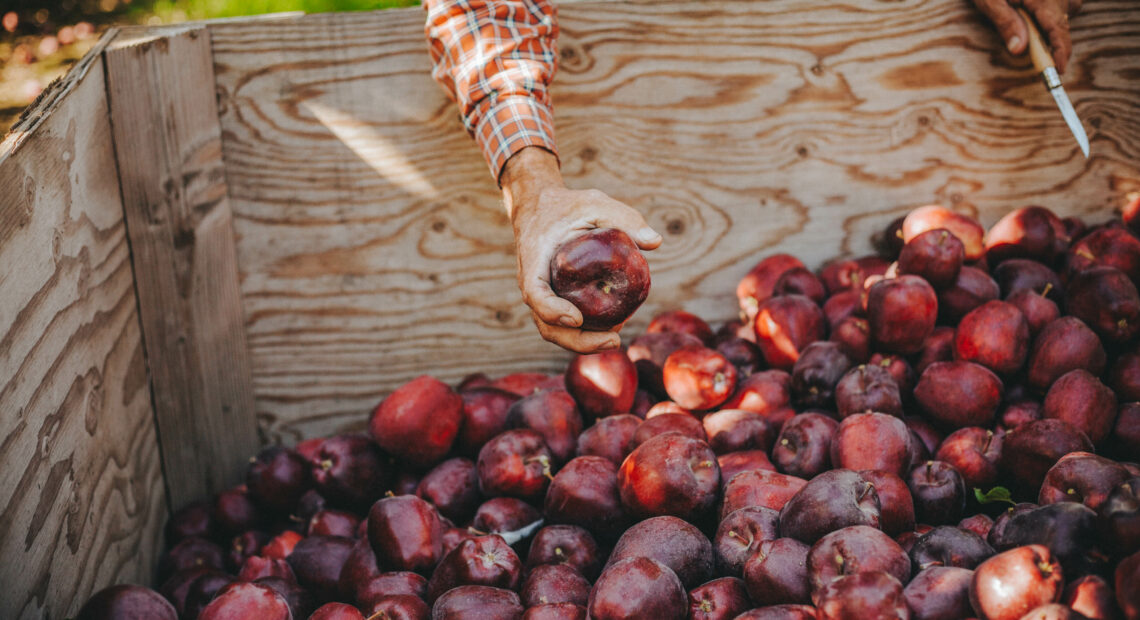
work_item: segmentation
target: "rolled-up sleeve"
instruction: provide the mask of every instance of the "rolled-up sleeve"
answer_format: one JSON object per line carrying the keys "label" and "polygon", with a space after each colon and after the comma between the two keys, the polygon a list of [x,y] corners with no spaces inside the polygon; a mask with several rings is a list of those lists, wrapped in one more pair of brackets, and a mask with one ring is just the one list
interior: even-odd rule
{"label": "rolled-up sleeve", "polygon": [[549,87],[557,66],[557,23],[555,7],[545,0],[425,0],[424,5],[428,15],[425,29],[434,66],[432,75],[457,102],[464,125],[480,147],[493,175],[497,179],[509,157],[526,146],[540,146],[557,155]]}

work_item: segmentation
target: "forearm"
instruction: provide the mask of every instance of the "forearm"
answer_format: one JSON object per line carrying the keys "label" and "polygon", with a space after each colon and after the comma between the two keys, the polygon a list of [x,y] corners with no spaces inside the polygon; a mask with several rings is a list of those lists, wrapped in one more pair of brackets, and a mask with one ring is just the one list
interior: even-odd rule
{"label": "forearm", "polygon": [[530,146],[538,146],[556,154],[549,86],[556,68],[557,54],[556,48],[557,24],[554,6],[546,0],[426,0],[424,5],[429,13],[425,29],[434,66],[433,76],[457,103],[466,129],[475,138],[494,176],[498,179],[505,164],[514,154]]}

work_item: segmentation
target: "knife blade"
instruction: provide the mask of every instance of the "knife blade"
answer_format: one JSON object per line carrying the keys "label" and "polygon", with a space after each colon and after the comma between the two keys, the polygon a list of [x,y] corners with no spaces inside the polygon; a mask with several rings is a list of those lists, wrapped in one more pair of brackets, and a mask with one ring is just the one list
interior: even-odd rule
{"label": "knife blade", "polygon": [[1050,53],[1035,22],[1024,9],[1018,9],[1027,26],[1029,53],[1036,71],[1040,72],[1047,88],[1053,97],[1067,125],[1087,159],[1089,155],[1089,143],[1087,135],[1064,89]]}

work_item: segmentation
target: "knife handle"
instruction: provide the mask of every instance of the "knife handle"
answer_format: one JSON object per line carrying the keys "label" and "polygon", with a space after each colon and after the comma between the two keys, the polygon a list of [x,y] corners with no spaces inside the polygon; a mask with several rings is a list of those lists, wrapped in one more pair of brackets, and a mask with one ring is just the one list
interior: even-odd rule
{"label": "knife handle", "polygon": [[1043,72],[1048,68],[1055,68],[1054,62],[1051,54],[1046,46],[1040,31],[1037,26],[1035,20],[1022,8],[1017,9],[1027,26],[1028,40],[1028,50],[1034,66],[1037,72]]}

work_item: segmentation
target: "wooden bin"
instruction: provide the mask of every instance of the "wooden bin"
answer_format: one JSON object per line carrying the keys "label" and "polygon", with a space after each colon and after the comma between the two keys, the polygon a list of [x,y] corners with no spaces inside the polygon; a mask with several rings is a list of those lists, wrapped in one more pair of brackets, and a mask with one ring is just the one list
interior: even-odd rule
{"label": "wooden bin", "polygon": [[[0,147],[0,586],[0,618],[66,618],[94,591],[114,582],[151,583],[167,510],[239,481],[246,460],[260,445],[363,428],[369,411],[390,389],[423,372],[452,382],[468,372],[559,371],[568,356],[537,337],[514,283],[512,235],[492,179],[451,104],[429,74],[421,8],[370,13],[276,16],[113,32],[35,105]],[[1012,58],[966,0],[841,1],[664,1],[648,3],[574,3],[561,7],[560,69],[553,92],[563,171],[572,187],[598,187],[640,209],[667,240],[650,258],[655,283],[648,302],[627,329],[634,334],[657,311],[680,306],[715,321],[735,316],[734,283],[760,257],[778,251],[794,252],[815,268],[827,257],[868,252],[870,235],[916,204],[940,202],[992,223],[1008,208],[1033,203],[1102,221],[1140,182],[1140,6],[1132,0],[1090,2],[1073,22],[1075,55],[1064,81],[1090,136],[1093,154],[1084,161],[1052,100],[1024,58]]]}

